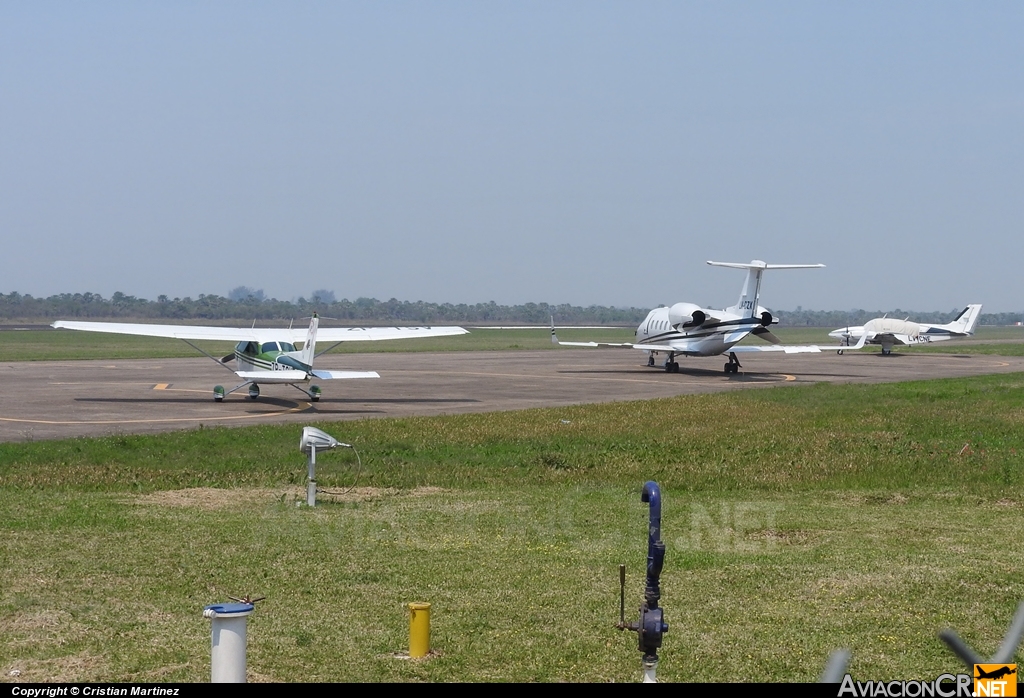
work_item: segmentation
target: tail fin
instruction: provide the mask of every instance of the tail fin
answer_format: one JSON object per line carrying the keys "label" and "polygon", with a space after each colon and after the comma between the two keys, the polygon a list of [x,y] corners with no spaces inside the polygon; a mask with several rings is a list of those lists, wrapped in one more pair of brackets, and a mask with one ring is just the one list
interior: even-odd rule
{"label": "tail fin", "polygon": [[302,363],[311,368],[313,364],[315,353],[316,336],[318,327],[318,316],[315,312],[311,319],[305,343],[302,350],[301,359]]}
{"label": "tail fin", "polygon": [[982,304],[973,304],[967,306],[952,322],[944,326],[944,327],[952,332],[960,333],[973,336],[982,308]]}
{"label": "tail fin", "polygon": [[745,317],[753,317],[757,315],[761,281],[763,271],[769,269],[823,268],[825,264],[802,265],[768,264],[760,260],[753,260],[749,263],[735,263],[707,261],[708,265],[744,269],[748,271],[739,299],[736,305],[728,310]]}

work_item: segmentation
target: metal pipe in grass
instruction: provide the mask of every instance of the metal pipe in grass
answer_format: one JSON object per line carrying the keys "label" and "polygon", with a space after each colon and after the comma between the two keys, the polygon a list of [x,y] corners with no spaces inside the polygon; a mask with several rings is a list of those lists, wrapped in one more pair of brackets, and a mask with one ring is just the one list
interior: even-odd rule
{"label": "metal pipe in grass", "polygon": [[661,647],[663,636],[668,630],[668,624],[664,622],[663,610],[659,608],[660,594],[660,575],[664,565],[665,545],[660,536],[661,522],[661,493],[658,484],[652,481],[644,483],[641,495],[642,502],[649,504],[648,552],[646,581],[644,601],[639,610],[640,616],[638,622],[625,624],[623,604],[624,594],[624,566],[620,566],[620,621],[617,627],[621,630],[628,629],[638,633],[639,648],[643,655],[642,659],[643,683],[657,682],[656,671],[658,659],[657,649]]}
{"label": "metal pipe in grass", "polygon": [[204,608],[203,617],[211,619],[211,683],[246,683],[246,673],[247,618],[254,610],[253,603],[242,602],[236,603],[208,605]]}
{"label": "metal pipe in grass", "polygon": [[430,649],[430,614],[431,604],[427,602],[413,602],[408,605],[410,616],[410,626],[409,657],[414,658],[422,658],[428,656]]}

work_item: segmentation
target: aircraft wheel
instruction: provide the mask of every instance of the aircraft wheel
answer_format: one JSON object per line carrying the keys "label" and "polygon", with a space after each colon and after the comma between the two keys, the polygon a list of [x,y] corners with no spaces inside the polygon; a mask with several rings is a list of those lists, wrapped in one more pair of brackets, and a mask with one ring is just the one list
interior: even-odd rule
{"label": "aircraft wheel", "polygon": [[250,399],[255,400],[260,396],[260,390],[257,384],[252,384],[249,388],[248,392]]}
{"label": "aircraft wheel", "polygon": [[838,355],[842,355],[844,354],[844,350],[843,349],[840,349],[836,351]]}
{"label": "aircraft wheel", "polygon": [[214,400],[217,402],[223,402],[225,395],[225,391],[223,387],[219,385],[214,387]]}
{"label": "aircraft wheel", "polygon": [[654,358],[652,354],[650,357],[649,355],[647,366],[654,366],[655,364]]}
{"label": "aircraft wheel", "polygon": [[667,372],[672,372],[672,366],[673,362],[666,361],[664,365],[664,370]]}
{"label": "aircraft wheel", "polygon": [[321,392],[321,388],[313,384],[310,388],[310,398],[312,402],[317,402],[320,400]]}

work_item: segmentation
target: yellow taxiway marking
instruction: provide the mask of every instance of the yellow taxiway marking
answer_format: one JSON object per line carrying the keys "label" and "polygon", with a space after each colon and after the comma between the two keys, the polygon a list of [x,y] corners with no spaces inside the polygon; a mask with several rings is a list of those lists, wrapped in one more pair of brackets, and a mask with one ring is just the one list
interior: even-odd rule
{"label": "yellow taxiway marking", "polygon": [[0,421],[7,422],[56,425],[92,425],[115,424],[135,424],[177,422],[204,422],[250,419],[279,416],[291,413],[295,413],[312,407],[312,403],[307,402],[285,410],[256,414],[217,416],[210,417],[206,416],[198,417],[144,419],[127,420],[123,419],[111,420],[95,420],[65,421],[30,419],[24,419],[0,417]]}
{"label": "yellow taxiway marking", "polygon": [[171,384],[165,383],[160,383],[155,385],[154,384],[153,390],[167,390],[170,385]]}
{"label": "yellow taxiway marking", "polygon": [[778,374],[783,376],[786,382],[793,381],[797,379],[795,375],[787,374]]}

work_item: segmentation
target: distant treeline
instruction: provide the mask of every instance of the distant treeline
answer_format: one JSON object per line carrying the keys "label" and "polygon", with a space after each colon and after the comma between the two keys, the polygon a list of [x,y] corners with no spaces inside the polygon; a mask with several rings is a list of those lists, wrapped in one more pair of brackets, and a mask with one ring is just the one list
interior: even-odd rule
{"label": "distant treeline", "polygon": [[[898,309],[892,310],[877,310],[819,311],[805,310],[798,306],[795,310],[785,311],[771,311],[780,318],[780,325],[789,326],[840,327],[846,325],[857,326],[884,315],[902,320],[908,318],[912,321],[935,324],[944,324],[952,321],[965,307],[957,307],[945,312],[939,311],[924,312]],[[1018,311],[1002,313],[982,313],[979,318],[979,325],[1013,325],[1024,320],[1024,313]]]}
{"label": "distant treeline", "polygon": [[[431,303],[365,298],[336,300],[332,292],[315,292],[311,298],[286,301],[263,297],[262,292],[239,294],[236,288],[229,297],[202,294],[195,299],[159,296],[155,302],[118,292],[108,299],[94,293],[62,294],[41,298],[16,293],[0,294],[0,320],[43,320],[78,318],[107,319],[124,318],[184,321],[286,321],[311,315],[314,311],[325,317],[349,323],[456,324],[546,324],[553,315],[558,324],[636,325],[645,318],[649,309],[596,306],[583,307],[564,304],[531,303],[509,306],[493,302],[472,304]],[[946,312],[890,310],[811,311],[798,307],[791,311],[772,310],[783,326],[839,327],[845,325],[861,325],[873,318],[887,314],[891,317],[910,318],[919,322],[944,323],[951,321],[963,308],[956,308]],[[980,325],[1012,325],[1022,320],[1022,312],[981,314]]]}
{"label": "distant treeline", "polygon": [[432,303],[366,298],[334,300],[333,294],[316,295],[309,299],[299,298],[296,302],[265,298],[252,294],[238,300],[215,295],[200,295],[197,299],[159,297],[155,302],[117,292],[109,300],[93,293],[61,294],[42,299],[16,293],[0,294],[0,318],[9,319],[128,318],[160,320],[214,321],[237,320],[288,321],[318,312],[321,316],[349,323],[456,324],[476,323],[485,324],[525,323],[530,324],[547,324],[553,315],[560,324],[630,325],[639,323],[647,314],[647,309],[594,306],[582,307],[565,304],[530,303],[512,306],[499,305],[494,302],[471,304]]}

